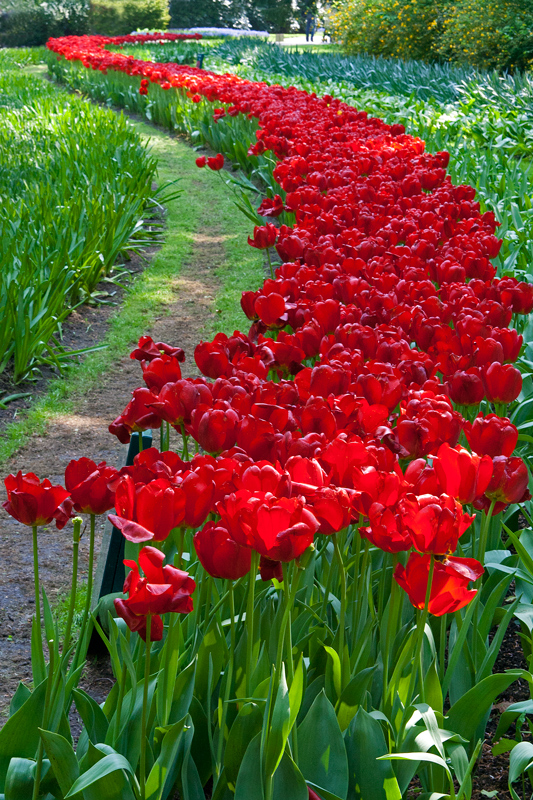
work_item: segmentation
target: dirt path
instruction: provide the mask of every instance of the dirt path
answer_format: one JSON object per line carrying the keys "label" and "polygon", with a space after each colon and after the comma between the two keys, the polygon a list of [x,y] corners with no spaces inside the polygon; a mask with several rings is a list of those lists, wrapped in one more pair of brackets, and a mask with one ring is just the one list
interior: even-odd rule
{"label": "dirt path", "polygon": [[[128,353],[117,353],[116,365],[103,376],[101,382],[84,396],[75,398],[73,412],[57,417],[44,435],[34,437],[29,444],[17,453],[4,468],[2,475],[20,470],[34,472],[41,478],[47,477],[53,482],[63,483],[65,467],[71,459],[87,456],[97,462],[103,460],[120,467],[124,461],[126,448],[107,432],[108,425],[121,411],[129,400],[131,391],[142,384],[139,363],[130,359]],[[2,511],[0,515],[0,661],[1,665],[0,723],[5,716],[10,699],[19,681],[31,680],[30,655],[30,626],[34,608],[31,530],[15,521]],[[194,349],[213,316],[212,305],[218,286],[212,272],[224,257],[223,237],[205,227],[193,237],[193,254],[170,284],[176,301],[165,307],[165,316],[156,319],[147,332],[156,340],[162,340],[182,347],[187,353],[184,374],[190,376],[198,374],[193,357]],[[52,525],[39,531],[39,555],[42,582],[52,602],[69,589],[72,550],[70,526],[59,532]],[[80,544],[80,580],[87,579],[88,542],[85,536]],[[98,531],[99,540],[103,529],[104,516]],[[6,499],[2,483],[2,500]]]}

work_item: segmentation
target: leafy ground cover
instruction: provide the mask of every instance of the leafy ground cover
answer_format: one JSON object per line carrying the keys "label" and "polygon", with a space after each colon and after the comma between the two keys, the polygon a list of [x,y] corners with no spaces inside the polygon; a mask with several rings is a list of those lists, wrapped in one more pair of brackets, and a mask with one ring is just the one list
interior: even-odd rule
{"label": "leafy ground cover", "polygon": [[61,369],[67,356],[61,343],[61,325],[73,308],[90,298],[96,286],[110,271],[117,258],[126,248],[143,245],[149,235],[143,228],[143,221],[155,208],[153,187],[156,164],[134,130],[114,114],[68,94],[20,69],[20,60],[32,57],[3,51],[0,57],[1,124],[0,147],[0,192],[2,199],[0,215],[0,371],[9,382],[16,383],[35,374],[40,365],[47,364]]}
{"label": "leafy ground cover", "polygon": [[[454,186],[446,176],[449,153],[424,154],[423,142],[333,98],[173,65],[143,63],[70,39],[51,45],[67,59],[51,59],[50,68],[59,78],[112,103],[120,103],[226,153],[267,191],[257,213],[244,192],[240,204],[254,222],[263,214],[282,223],[256,226],[249,243],[268,252],[275,244],[279,262],[259,291],[243,293],[242,306],[253,325],[249,334],[219,335],[195,348],[195,361],[209,381],[181,379],[182,350],[144,337],[135,352],[146,383],[109,428],[122,442],[147,428],[160,429],[160,448],[144,450],[122,474],[82,458],[67,465],[65,491],[20,475],[7,478],[10,513],[35,529],[43,518],[63,523],[73,504],[92,518],[114,506],[113,523],[124,535],[130,573],[103,630],[117,682],[101,708],[75,686],[88,627],[72,655],[68,630],[60,652],[45,603],[44,616],[50,659],[48,674],[40,645],[39,584],[36,580],[33,662],[36,690],[19,689],[0,741],[4,755],[6,795],[14,785],[55,797],[93,791],[145,797],[203,796],[205,787],[219,799],[329,798],[473,797],[472,777],[494,698],[520,678],[531,687],[533,676],[525,669],[492,672],[512,618],[521,622],[525,659],[531,659],[531,529],[519,525],[530,521],[527,457],[529,415],[528,382],[515,367],[524,341],[508,324],[533,310],[532,287],[493,265],[500,250],[494,213],[481,211],[469,186]],[[533,709],[530,700],[505,708],[494,735],[499,752],[510,751],[509,792],[517,800],[516,780],[525,781],[533,746],[521,737],[521,723]],[[62,717],[72,695],[86,726],[75,751]],[[224,160],[221,154],[196,162],[219,172]],[[10,738],[18,728],[26,732],[25,748]],[[44,721],[41,735],[36,727],[36,710]]]}

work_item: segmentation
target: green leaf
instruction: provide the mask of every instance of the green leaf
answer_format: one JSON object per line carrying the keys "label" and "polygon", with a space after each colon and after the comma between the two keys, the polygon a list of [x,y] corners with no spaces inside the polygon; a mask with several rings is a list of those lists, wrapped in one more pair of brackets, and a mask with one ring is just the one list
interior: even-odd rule
{"label": "green leaf", "polygon": [[432,753],[424,752],[405,753],[401,753],[393,754],[389,754],[379,757],[378,760],[403,760],[419,762],[422,761],[432,763],[442,767],[447,773],[449,776],[451,773],[445,759]]}
{"label": "green leaf", "polygon": [[4,794],[5,800],[32,800],[34,783],[34,777],[36,762],[32,759],[13,757],[10,762],[5,781]]}
{"label": "green leaf", "polygon": [[178,721],[188,714],[193,695],[195,679],[196,663],[196,658],[186,667],[180,673],[175,682],[172,697],[172,703],[168,721],[173,722]]}
{"label": "green leaf", "polygon": [[512,783],[518,779],[524,771],[526,771],[533,766],[533,744],[529,742],[521,742],[516,745],[511,752],[509,762],[509,767],[508,784],[509,790],[514,800],[520,800],[519,796],[512,787]]}
{"label": "green leaf", "polygon": [[44,730],[40,730],[40,734],[42,739],[56,779],[63,795],[67,794],[75,780],[79,777],[79,767],[77,759],[73,749],[67,740],[59,734]]}
{"label": "green leaf", "polygon": [[289,692],[290,717],[289,724],[289,732],[291,731],[296,720],[301,706],[303,696],[304,682],[303,653],[300,657],[297,667],[294,674],[292,683]]}
{"label": "green leaf", "polygon": [[292,800],[308,800],[309,795],[306,783],[300,771],[292,759],[287,752],[285,752],[278,767],[274,776],[273,785],[273,798],[289,798]]}
{"label": "green leaf", "polygon": [[505,733],[518,716],[522,714],[533,714],[533,699],[509,705],[505,711],[501,715],[493,738],[496,742]]}
{"label": "green leaf", "polygon": [[86,727],[89,738],[94,744],[105,741],[106,736],[109,725],[108,721],[103,711],[93,698],[81,689],[73,689],[73,694],[76,707]]}
{"label": "green leaf", "polygon": [[306,780],[327,788],[332,792],[342,797],[346,796],[348,789],[348,761],[343,736],[332,705],[322,690],[313,703],[307,715],[298,728],[298,764]]}
{"label": "green leaf", "polygon": [[390,762],[377,760],[382,756],[389,754],[380,722],[360,707],[345,735],[346,748],[348,757],[349,775],[349,797],[359,800],[401,800],[402,796],[393,770]]}
{"label": "green leaf", "polygon": [[31,639],[31,660],[34,685],[38,686],[45,680],[47,675],[42,642],[42,636],[40,628],[37,624],[37,622],[35,615],[32,620]]}
{"label": "green leaf", "polygon": [[0,793],[4,792],[4,783],[10,760],[14,757],[31,758],[35,757],[39,741],[39,726],[41,725],[43,712],[46,688],[46,681],[43,681],[31,694],[14,715],[10,717],[0,731]]}
{"label": "green leaf", "polygon": [[186,717],[170,726],[163,739],[161,747],[161,751],[150,772],[146,784],[146,794],[147,800],[159,800],[164,796],[168,796],[175,781],[175,776],[169,787],[167,786],[169,775],[173,770],[181,744],[185,725]]}
{"label": "green leaf", "polygon": [[342,692],[338,706],[337,713],[337,717],[341,731],[346,729],[355,715],[360,704],[366,693],[375,672],[377,665],[366,668],[355,675]]}
{"label": "green leaf", "polygon": [[289,694],[285,676],[285,669],[282,663],[281,673],[272,715],[271,723],[266,742],[265,753],[265,768],[267,776],[272,776],[276,770],[280,762],[283,755],[289,734],[289,728],[291,715],[290,711]]}
{"label": "green leaf", "polygon": [[341,671],[341,664],[339,655],[335,649],[329,646],[324,646],[325,650],[331,659],[331,664],[333,672],[333,681],[336,694],[338,699],[340,697],[342,692]]}
{"label": "green leaf", "polygon": [[65,795],[65,800],[72,797],[77,793],[82,791],[90,787],[98,781],[114,772],[123,771],[133,776],[134,772],[128,760],[122,755],[115,753],[106,756],[95,764],[78,778],[74,783],[67,795]]}
{"label": "green leaf", "polygon": [[18,686],[10,702],[9,715],[11,716],[16,713],[26,700],[30,697],[31,693],[30,689],[26,685],[21,682],[19,682]]}
{"label": "green leaf", "polygon": [[306,781],[308,787],[312,789],[322,800],[343,800],[343,799],[319,786],[318,786],[310,781]]}
{"label": "green leaf", "polygon": [[263,785],[260,764],[261,733],[258,733],[249,744],[241,764],[235,787],[235,800],[264,800]]}
{"label": "green leaf", "polygon": [[510,670],[502,674],[494,674],[487,677],[463,695],[451,708],[446,717],[446,727],[458,733],[470,742],[469,749],[470,755],[476,741],[483,737],[486,720],[495,698],[509,687],[512,683],[520,678],[531,679],[530,673],[520,670]]}
{"label": "green leaf", "polygon": [[234,721],[229,733],[224,755],[224,767],[228,784],[235,786],[240,767],[249,744],[256,735],[261,732],[262,724],[262,714],[258,705],[250,702],[243,705]]}

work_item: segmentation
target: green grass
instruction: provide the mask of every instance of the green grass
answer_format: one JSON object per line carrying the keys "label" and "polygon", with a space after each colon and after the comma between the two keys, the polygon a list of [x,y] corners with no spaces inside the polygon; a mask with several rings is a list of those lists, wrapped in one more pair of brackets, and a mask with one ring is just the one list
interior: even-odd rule
{"label": "green grass", "polygon": [[[248,324],[238,303],[242,289],[259,287],[264,277],[261,254],[247,245],[246,240],[252,225],[236,210],[231,193],[213,172],[196,168],[194,150],[184,142],[141,122],[135,122],[135,127],[141,135],[151,139],[152,153],[158,160],[158,181],[162,183],[179,178],[180,197],[167,204],[167,227],[164,245],[144,272],[136,279],[128,290],[122,307],[113,319],[105,343],[107,348],[87,356],[82,364],[69,369],[65,377],[53,380],[45,396],[4,430],[0,447],[0,463],[4,463],[17,450],[26,444],[32,435],[43,433],[54,417],[72,411],[76,398],[95,385],[105,372],[114,368],[118,358],[127,354],[140,335],[146,331],[155,317],[165,313],[176,298],[172,286],[185,260],[192,256],[194,245],[194,233],[208,228],[223,238],[224,258],[216,273],[221,283],[220,292],[215,299],[215,307],[221,311],[216,321],[218,330],[230,331]],[[205,330],[209,336],[213,330]]]}

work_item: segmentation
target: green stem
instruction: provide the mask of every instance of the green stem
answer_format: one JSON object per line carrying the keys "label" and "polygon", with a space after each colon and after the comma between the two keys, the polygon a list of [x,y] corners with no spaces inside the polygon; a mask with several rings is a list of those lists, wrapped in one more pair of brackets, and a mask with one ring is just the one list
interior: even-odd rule
{"label": "green stem", "polygon": [[189,461],[188,441],[188,437],[186,433],[184,424],[182,421],[180,424],[180,428],[183,441],[182,460]]}
{"label": "green stem", "polygon": [[70,599],[69,608],[62,652],[63,658],[68,650],[70,642],[72,625],[73,618],[76,600],[79,547],[80,536],[82,520],[77,516],[73,521],[73,553],[72,576]]}
{"label": "green stem", "polygon": [[266,248],[266,252],[270,270],[271,277],[274,281],[275,277],[273,267],[270,254],[270,248]]}
{"label": "green stem", "polygon": [[445,656],[446,648],[447,626],[447,614],[442,614],[440,621],[439,652],[439,676],[441,684],[443,683],[445,672]]}
{"label": "green stem", "polygon": [[42,627],[41,614],[40,593],[39,576],[38,551],[37,528],[35,524],[32,528],[33,538],[33,555],[34,577],[35,607],[35,611],[39,636],[41,639],[41,631]]}
{"label": "green stem", "polygon": [[227,581],[230,606],[230,653],[228,669],[228,674],[225,689],[220,724],[216,763],[217,771],[217,777],[219,777],[222,770],[222,753],[224,742],[225,729],[228,705],[232,683],[234,664],[234,656],[236,644],[235,621],[234,589],[232,580]]}
{"label": "green stem", "polygon": [[488,534],[494,508],[496,503],[496,499],[492,499],[488,512],[484,516],[482,522],[480,533],[479,547],[477,559],[482,565],[485,556]]}
{"label": "green stem", "polygon": [[346,605],[346,574],[343,560],[338,541],[338,533],[332,535],[335,557],[336,557],[339,571],[340,580],[341,596],[338,633],[338,637],[339,654],[341,665],[341,692],[345,687],[346,683],[345,679],[344,660],[344,647],[345,627]]}
{"label": "green stem", "polygon": [[398,614],[402,606],[400,593],[400,588],[394,578],[394,574],[396,566],[399,560],[399,555],[395,552],[393,556],[391,590],[389,605],[389,611],[386,630],[384,651],[383,656],[383,689],[382,702],[386,702],[388,691],[389,664],[391,649],[396,633]]}
{"label": "green stem", "polygon": [[88,643],[87,630],[87,623],[89,618],[91,605],[93,580],[94,556],[95,532],[95,515],[91,513],[90,518],[89,562],[88,565],[87,592],[82,618],[79,637],[73,662],[75,669],[85,657],[83,650],[84,646]]}
{"label": "green stem", "polygon": [[368,540],[365,540],[364,547],[364,551],[361,570],[357,585],[357,599],[355,615],[353,626],[354,634],[356,635],[359,628],[359,622],[362,609],[363,598],[365,593],[366,573],[367,573],[370,550],[370,544]]}
{"label": "green stem", "polygon": [[144,674],[143,697],[141,728],[140,776],[140,790],[141,800],[146,800],[146,750],[148,706],[148,689],[150,673],[150,654],[151,644],[150,640],[151,628],[151,615],[147,615],[146,636],[145,645],[145,665]]}
{"label": "green stem", "polygon": [[115,713],[115,726],[114,741],[113,745],[115,746],[118,741],[120,730],[120,723],[122,712],[122,707],[125,694],[125,689],[127,673],[127,666],[124,660],[122,667],[119,686],[119,695],[117,701],[117,705]]}
{"label": "green stem", "polygon": [[139,431],[138,434],[138,452],[141,453],[143,452],[143,440],[142,431]]}
{"label": "green stem", "polygon": [[[48,672],[42,723],[44,730],[48,728],[50,705],[55,669],[54,644],[53,640],[49,640],[48,645],[50,660],[48,668]],[[42,770],[42,764],[44,752],[43,741],[40,737],[37,754],[34,783],[32,796],[32,800],[36,800],[39,796]]]}
{"label": "green stem", "polygon": [[429,613],[429,605],[434,571],[435,557],[431,554],[424,606],[423,610],[418,613],[418,619],[416,633],[416,642],[412,668],[408,690],[400,727],[400,731],[397,744],[398,748],[400,746],[407,721],[407,713],[413,699],[419,668],[420,670],[420,700],[424,702],[423,648],[425,628]]}
{"label": "green stem", "polygon": [[251,697],[251,686],[253,651],[254,623],[255,587],[256,578],[259,560],[259,554],[252,550],[251,563],[251,567],[249,575],[249,581],[248,596],[246,616],[246,630],[247,634],[246,643],[246,698]]}

